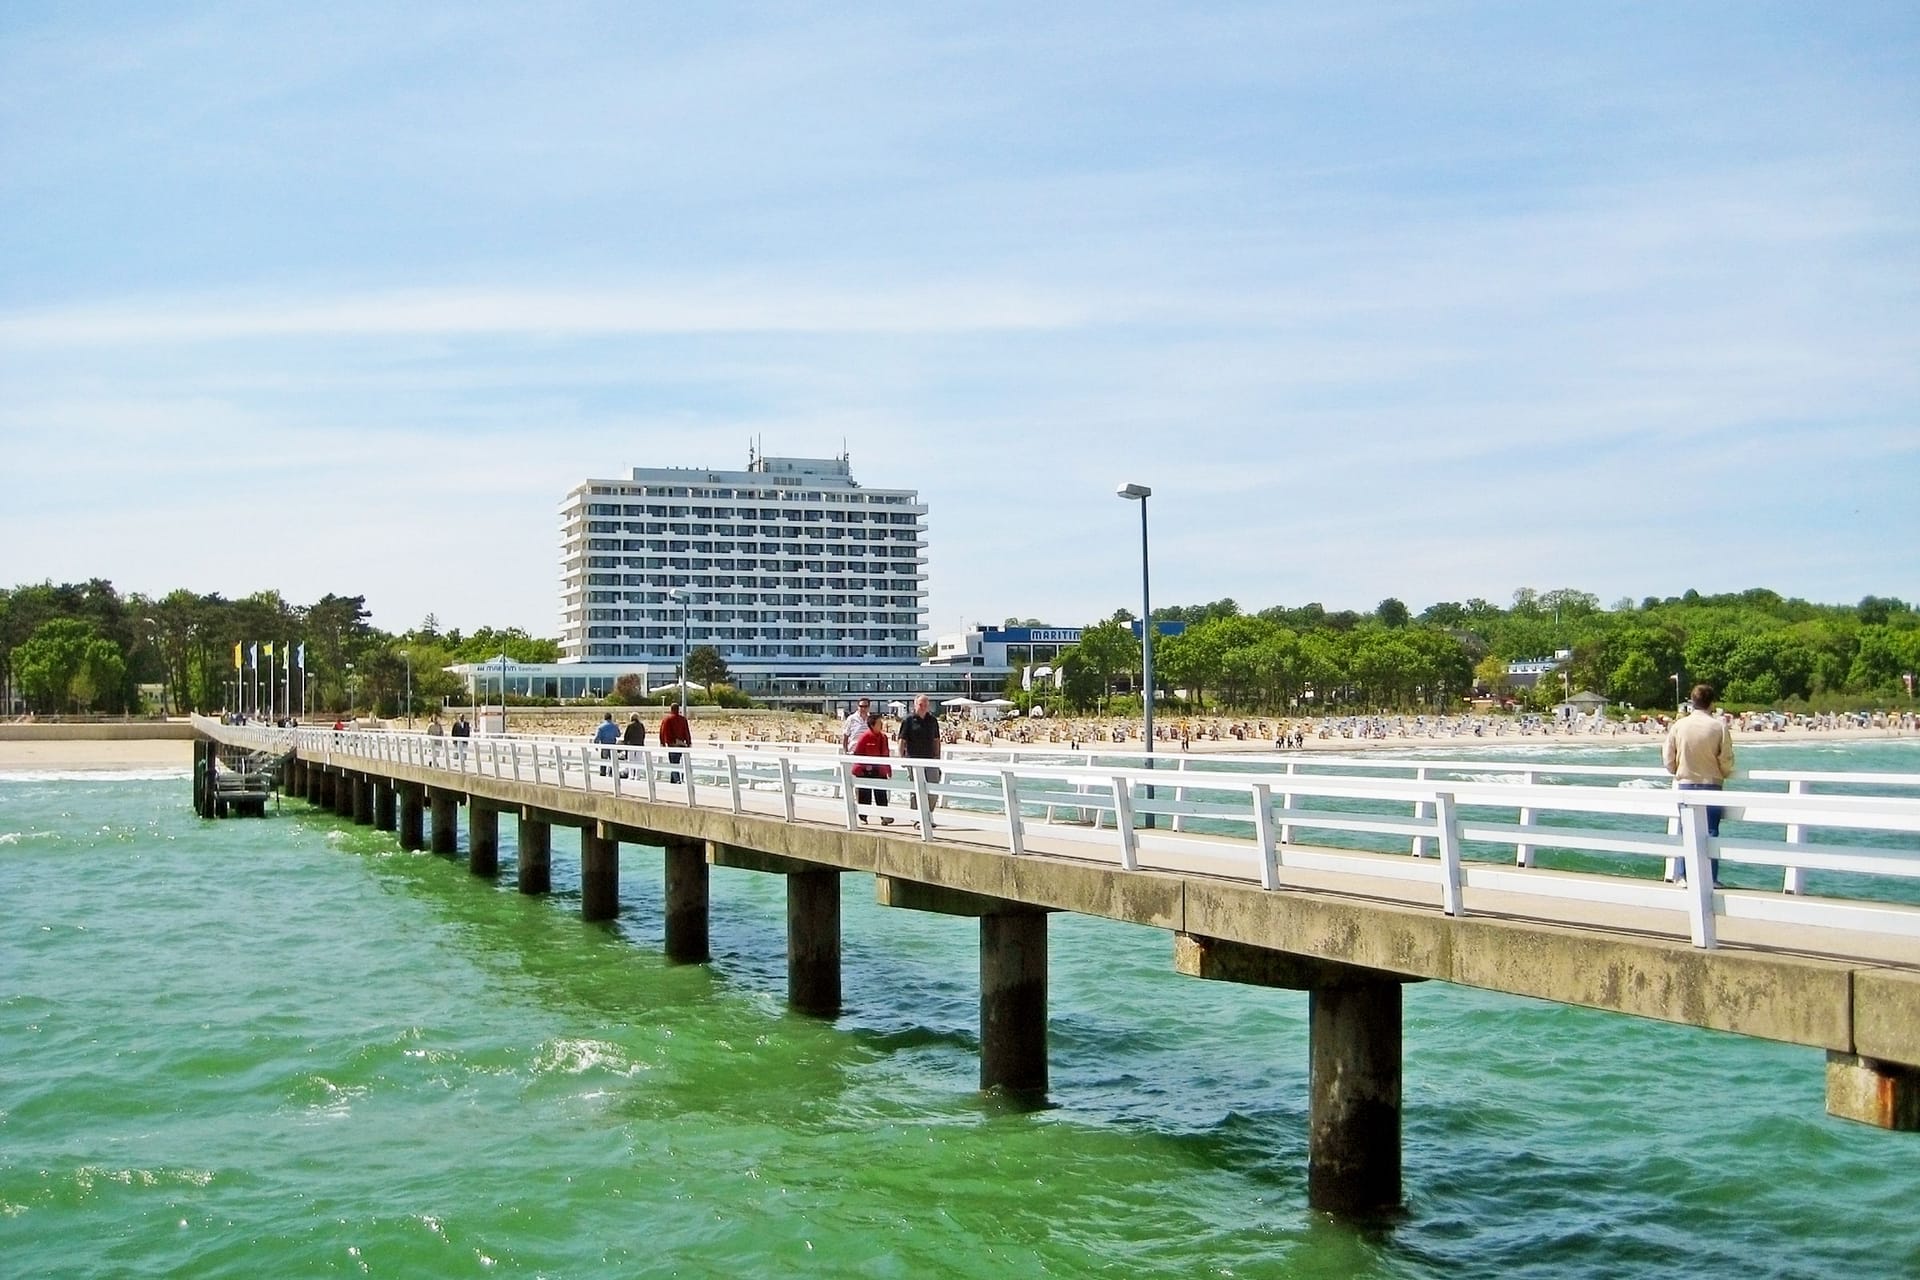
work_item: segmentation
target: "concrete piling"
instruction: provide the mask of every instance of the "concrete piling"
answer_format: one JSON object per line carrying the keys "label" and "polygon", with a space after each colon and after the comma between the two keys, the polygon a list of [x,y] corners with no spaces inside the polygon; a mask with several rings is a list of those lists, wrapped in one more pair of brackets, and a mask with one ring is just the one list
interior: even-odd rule
{"label": "concrete piling", "polygon": [[665,948],[667,959],[682,963],[705,963],[709,958],[709,870],[704,842],[689,840],[668,840],[664,847]]}
{"label": "concrete piling", "polygon": [[402,850],[417,851],[425,846],[423,823],[424,789],[419,784],[403,783],[397,785],[400,794],[399,805],[399,840]]}
{"label": "concrete piling", "polygon": [[523,809],[517,820],[517,888],[521,894],[534,895],[549,893],[551,887],[550,851],[551,845],[551,824],[534,816],[531,811]]}
{"label": "concrete piling", "polygon": [[469,868],[473,875],[492,878],[498,874],[499,824],[499,811],[470,797],[468,802],[469,824]]}
{"label": "concrete piling", "polygon": [[458,794],[438,787],[428,790],[428,796],[431,819],[431,852],[442,855],[455,855],[458,849],[457,834]]}
{"label": "concrete piling", "polygon": [[619,841],[603,833],[598,824],[590,824],[581,827],[582,918],[589,921],[609,920],[615,918],[618,912]]}
{"label": "concrete piling", "polygon": [[1394,980],[1317,987],[1309,991],[1310,1087],[1308,1194],[1311,1207],[1345,1216],[1366,1216],[1399,1208],[1402,1193],[1401,1090],[1402,1060],[1402,985]]}
{"label": "concrete piling", "polygon": [[983,915],[979,918],[980,958],[981,1088],[1015,1095],[1044,1096],[1048,1086],[1047,1021],[1048,930],[1045,912],[1027,911]]}
{"label": "concrete piling", "polygon": [[373,825],[375,814],[375,797],[377,788],[373,779],[365,775],[356,775],[353,787],[352,804],[354,821],[359,825]]}
{"label": "concrete piling", "polygon": [[837,1016],[842,1006],[841,951],[840,872],[836,869],[824,868],[787,874],[787,945],[789,1005],[797,1011],[827,1017]]}
{"label": "concrete piling", "polygon": [[389,780],[383,778],[376,780],[374,793],[375,807],[375,825],[378,830],[389,832],[395,832],[398,824],[397,811],[397,797],[394,784]]}

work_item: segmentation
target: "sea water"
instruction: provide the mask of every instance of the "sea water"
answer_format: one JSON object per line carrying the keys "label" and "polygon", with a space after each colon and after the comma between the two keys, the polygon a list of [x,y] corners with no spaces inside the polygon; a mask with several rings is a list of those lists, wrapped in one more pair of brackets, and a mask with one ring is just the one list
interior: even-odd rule
{"label": "sea water", "polygon": [[[506,823],[499,883],[294,801],[269,820],[197,820],[184,774],[0,775],[0,1276],[1573,1276],[1920,1276],[1920,1139],[1827,1118],[1821,1052],[1433,983],[1408,986],[1405,1003],[1405,1215],[1388,1225],[1352,1227],[1306,1209],[1306,997],[1177,977],[1165,932],[1064,915],[1051,921],[1050,1105],[1026,1111],[977,1093],[977,933],[971,921],[874,907],[866,877],[844,878],[844,1016],[824,1022],[784,1010],[784,882],[778,877],[713,870],[711,965],[665,964],[658,854],[626,845],[617,923],[579,920],[578,860],[557,831],[551,897],[517,895]],[[1744,767],[1920,770],[1920,743],[1751,747]],[[1650,761],[1650,747],[1607,756],[1609,764]]]}

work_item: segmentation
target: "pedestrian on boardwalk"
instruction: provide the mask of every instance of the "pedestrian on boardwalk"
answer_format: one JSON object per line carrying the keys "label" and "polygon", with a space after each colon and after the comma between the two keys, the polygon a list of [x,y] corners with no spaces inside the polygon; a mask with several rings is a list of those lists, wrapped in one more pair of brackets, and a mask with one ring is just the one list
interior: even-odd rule
{"label": "pedestrian on boardwalk", "polygon": [[[1703,683],[1692,687],[1689,713],[1675,721],[1663,739],[1662,758],[1664,767],[1674,776],[1677,790],[1722,790],[1734,771],[1734,751],[1730,728],[1711,710],[1718,693],[1712,685]],[[1723,808],[1715,806],[1706,809],[1707,833],[1710,838],[1718,837]],[[1712,859],[1713,882],[1718,883],[1718,859]]]}
{"label": "pedestrian on boardwalk", "polygon": [[457,717],[450,731],[450,737],[454,740],[453,747],[457,764],[463,764],[466,757],[467,743],[472,733],[472,728],[466,716],[462,714]]}
{"label": "pedestrian on boardwalk", "polygon": [[[923,693],[914,700],[912,713],[902,719],[897,733],[902,758],[926,760],[941,758],[942,737],[940,723],[932,711],[929,697]],[[940,783],[942,775],[938,767],[920,766],[921,775],[929,786]],[[932,811],[938,807],[938,796],[929,793],[927,811],[922,820],[925,827],[932,828]],[[917,789],[909,797],[909,803],[917,809],[918,793]]]}
{"label": "pedestrian on boardwalk", "polygon": [[445,735],[445,728],[436,710],[431,716],[425,731],[429,739],[429,759],[436,764],[441,760]]}
{"label": "pedestrian on boardwalk", "polygon": [[[889,758],[891,753],[888,738],[881,728],[882,718],[877,712],[868,718],[867,728],[854,742],[849,754],[862,757]],[[857,804],[861,806],[873,805],[884,809],[888,805],[889,791],[885,788],[859,787],[857,791]],[[890,779],[892,774],[890,765],[863,763],[855,764],[853,771],[855,777],[866,779]],[[893,817],[882,814],[881,825],[892,825]],[[867,814],[861,813],[858,817],[862,823],[867,822]]]}
{"label": "pedestrian on boardwalk", "polygon": [[[668,758],[670,764],[677,765],[681,762],[683,752],[675,748],[687,748],[691,746],[690,725],[678,706],[669,707],[658,728],[658,739],[660,744],[670,749]],[[676,783],[681,781],[681,774],[676,770],[670,774],[669,782]]]}
{"label": "pedestrian on boardwalk", "polygon": [[614,720],[611,712],[607,712],[594,734],[594,741],[602,747],[599,754],[601,760],[600,773],[604,777],[610,772],[613,753],[611,747],[620,741],[620,731]]}
{"label": "pedestrian on boardwalk", "polygon": [[858,699],[856,710],[848,715],[843,722],[841,737],[842,755],[854,755],[853,748],[855,743],[869,728],[872,717],[870,699],[865,696]]}
{"label": "pedestrian on boardwalk", "polygon": [[644,746],[646,741],[646,728],[638,713],[633,713],[626,728],[622,739],[623,745],[635,747]]}

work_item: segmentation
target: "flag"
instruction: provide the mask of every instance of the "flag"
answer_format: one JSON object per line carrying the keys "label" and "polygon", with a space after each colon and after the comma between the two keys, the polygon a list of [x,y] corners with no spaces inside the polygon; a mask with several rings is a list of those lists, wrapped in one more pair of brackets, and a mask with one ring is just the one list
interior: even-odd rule
{"label": "flag", "polygon": [[233,648],[233,661],[235,669],[239,670],[243,668],[242,647],[242,643],[236,642]]}
{"label": "flag", "polygon": [[303,670],[305,666],[305,659],[304,652],[305,646],[303,641],[298,648],[298,662]]}
{"label": "flag", "polygon": [[1021,682],[1022,691],[1030,691],[1032,687],[1033,667],[1029,665],[1023,668]]}
{"label": "flag", "polygon": [[248,653],[248,669],[257,669],[258,663],[258,643],[255,642],[249,646]]}
{"label": "flag", "polygon": [[271,641],[264,646],[264,651],[270,666],[274,655],[274,647]]}

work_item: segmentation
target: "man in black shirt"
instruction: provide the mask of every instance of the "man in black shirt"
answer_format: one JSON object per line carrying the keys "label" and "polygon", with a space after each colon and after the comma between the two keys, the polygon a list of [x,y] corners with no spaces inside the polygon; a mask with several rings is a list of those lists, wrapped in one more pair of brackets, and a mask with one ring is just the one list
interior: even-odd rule
{"label": "man in black shirt", "polygon": [[[932,713],[928,696],[923,694],[915,699],[913,712],[901,720],[897,736],[902,757],[917,759],[939,759],[941,755],[941,731],[938,719]],[[938,768],[926,767],[920,770],[929,785],[936,784],[942,779]],[[929,795],[928,813],[925,824],[931,829],[931,810],[937,807],[938,796]],[[917,805],[917,787],[916,794],[910,797],[910,803]]]}

